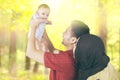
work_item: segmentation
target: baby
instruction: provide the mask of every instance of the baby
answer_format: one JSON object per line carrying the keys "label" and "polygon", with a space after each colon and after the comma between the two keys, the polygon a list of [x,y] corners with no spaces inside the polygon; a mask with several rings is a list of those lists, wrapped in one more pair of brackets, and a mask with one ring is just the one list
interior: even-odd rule
{"label": "baby", "polygon": [[[35,36],[36,38],[36,47],[38,50],[40,45],[39,44],[42,40],[42,39],[45,29],[45,25],[47,24],[51,24],[51,22],[47,20],[50,12],[50,10],[49,6],[45,4],[41,4],[38,8],[38,9],[35,14],[34,14],[32,18],[35,19],[39,18],[42,19],[46,20],[48,22],[46,23],[40,23],[37,29],[36,30]],[[30,36],[31,32],[31,30],[28,35],[28,38]]]}

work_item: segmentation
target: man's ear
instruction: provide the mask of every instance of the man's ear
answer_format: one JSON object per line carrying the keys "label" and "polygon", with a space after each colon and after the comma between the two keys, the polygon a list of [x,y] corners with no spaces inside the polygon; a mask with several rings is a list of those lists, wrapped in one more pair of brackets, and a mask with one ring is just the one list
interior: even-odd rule
{"label": "man's ear", "polygon": [[71,39],[71,43],[76,43],[77,42],[77,38],[76,37],[72,37]]}

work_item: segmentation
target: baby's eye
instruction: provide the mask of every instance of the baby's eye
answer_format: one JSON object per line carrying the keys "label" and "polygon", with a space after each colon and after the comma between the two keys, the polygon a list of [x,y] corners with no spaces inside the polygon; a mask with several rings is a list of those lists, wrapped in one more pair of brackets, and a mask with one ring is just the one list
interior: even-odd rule
{"label": "baby's eye", "polygon": [[50,15],[45,15],[48,17]]}
{"label": "baby's eye", "polygon": [[45,13],[42,13],[42,15],[45,15]]}

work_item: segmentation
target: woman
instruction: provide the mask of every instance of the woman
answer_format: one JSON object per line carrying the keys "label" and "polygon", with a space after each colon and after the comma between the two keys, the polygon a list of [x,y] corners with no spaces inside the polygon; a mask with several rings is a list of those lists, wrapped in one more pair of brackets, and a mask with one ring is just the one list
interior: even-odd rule
{"label": "woman", "polygon": [[93,35],[89,33],[89,27],[87,25],[80,21],[74,21],[73,24],[74,27],[72,29],[74,33],[74,34],[78,40],[77,44],[76,45],[75,54],[77,73],[76,79],[74,80],[120,80],[120,78],[118,74],[114,69],[112,65],[111,66],[109,58],[106,54],[104,45],[101,39],[97,36]]}

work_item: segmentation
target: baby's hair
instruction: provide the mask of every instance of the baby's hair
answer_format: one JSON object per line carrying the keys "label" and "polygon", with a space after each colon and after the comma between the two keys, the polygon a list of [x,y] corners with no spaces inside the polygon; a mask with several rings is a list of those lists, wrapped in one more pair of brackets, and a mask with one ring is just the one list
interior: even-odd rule
{"label": "baby's hair", "polygon": [[41,4],[38,8],[38,9],[41,8],[46,8],[50,9],[50,7],[46,4]]}

